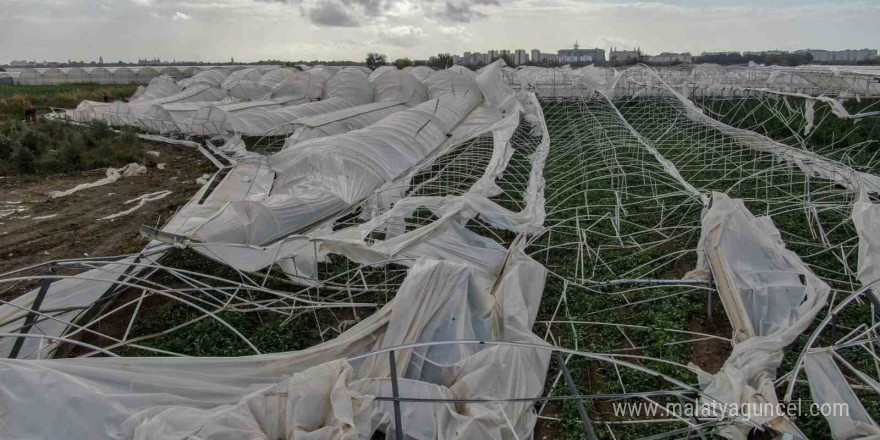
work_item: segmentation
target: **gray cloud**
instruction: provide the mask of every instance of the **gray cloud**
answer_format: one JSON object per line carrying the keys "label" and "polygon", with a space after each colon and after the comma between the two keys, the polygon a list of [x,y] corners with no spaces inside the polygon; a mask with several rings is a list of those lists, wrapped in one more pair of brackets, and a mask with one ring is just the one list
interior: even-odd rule
{"label": "gray cloud", "polygon": [[415,47],[420,44],[425,35],[424,31],[420,27],[416,27],[407,25],[402,25],[389,28],[381,29],[378,33],[379,42],[393,46],[405,48]]}
{"label": "gray cloud", "polygon": [[466,23],[483,18],[487,15],[483,13],[472,9],[469,3],[464,3],[456,4],[451,1],[447,0],[443,9],[436,13],[437,18],[453,22],[459,22]]}
{"label": "gray cloud", "polygon": [[391,2],[382,0],[343,0],[343,3],[348,6],[353,8],[360,9],[365,15],[373,17],[381,15],[388,10]]}
{"label": "gray cloud", "polygon": [[[312,8],[306,7],[306,15],[312,23],[321,26],[336,26],[357,27],[371,22],[378,18],[382,19],[390,17],[393,9],[398,6],[412,3],[406,0],[319,0]],[[451,22],[466,23],[486,17],[486,13],[476,10],[473,6],[488,7],[500,6],[499,0],[413,0],[420,5],[425,16]],[[262,2],[273,2],[302,4],[303,0],[256,0]]]}
{"label": "gray cloud", "polygon": [[351,14],[349,8],[342,4],[334,0],[326,0],[321,2],[316,6],[308,10],[308,17],[311,22],[318,25],[334,27],[355,27],[360,26],[360,22]]}

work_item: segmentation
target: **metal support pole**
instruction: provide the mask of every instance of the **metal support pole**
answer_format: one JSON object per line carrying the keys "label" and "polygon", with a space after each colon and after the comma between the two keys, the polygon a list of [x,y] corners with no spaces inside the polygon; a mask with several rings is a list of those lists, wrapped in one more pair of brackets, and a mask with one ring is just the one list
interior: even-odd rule
{"label": "metal support pole", "polygon": [[[588,437],[592,440],[598,440],[598,439],[591,421],[584,406],[582,399],[576,399],[575,401],[580,415],[583,421],[585,430]],[[561,368],[570,393],[575,396],[580,395],[580,394],[572,378],[561,353],[555,350],[554,355]]]}
{"label": "metal support pole", "polygon": [[[30,330],[33,326],[37,318],[42,303],[50,286],[54,280],[52,279],[44,279],[40,289],[35,298],[30,311],[26,317],[24,324],[19,332],[23,334],[28,334]],[[16,359],[23,345],[26,338],[22,336],[17,338],[10,353],[10,359]],[[49,273],[51,273],[53,269],[49,268]]]}
{"label": "metal support pole", "polygon": [[399,394],[397,376],[395,355],[393,350],[389,352],[390,369],[392,389],[392,395],[394,399],[393,403],[394,407],[395,423],[395,435],[397,440],[403,440],[402,419],[400,407]]}
{"label": "metal support pole", "polygon": [[713,315],[713,295],[715,287],[714,277],[710,273],[710,285],[709,283],[710,289],[707,293],[707,314],[708,322],[714,322]]}

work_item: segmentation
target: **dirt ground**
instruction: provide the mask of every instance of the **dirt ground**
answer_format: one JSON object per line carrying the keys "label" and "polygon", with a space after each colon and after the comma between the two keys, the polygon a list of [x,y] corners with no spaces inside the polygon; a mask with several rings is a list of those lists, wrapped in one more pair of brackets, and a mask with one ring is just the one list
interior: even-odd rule
{"label": "dirt ground", "polygon": [[[48,195],[50,191],[64,191],[79,184],[93,182],[106,176],[105,170],[52,175],[43,177],[19,176],[0,178],[0,273],[50,260],[90,256],[116,255],[139,251],[147,242],[138,232],[140,225],[160,226],[170,218],[178,208],[187,202],[200,187],[195,180],[203,174],[215,171],[215,167],[195,149],[178,145],[152,144],[149,148],[160,153],[158,157],[150,157],[157,163],[165,163],[165,169],[159,169],[152,163],[145,175],[123,178],[107,185],[83,190],[67,196],[53,199]],[[141,195],[169,189],[173,193],[158,201],[148,202],[135,212],[110,220],[99,220],[104,217],[129,209],[137,203],[128,204],[124,203]]]}

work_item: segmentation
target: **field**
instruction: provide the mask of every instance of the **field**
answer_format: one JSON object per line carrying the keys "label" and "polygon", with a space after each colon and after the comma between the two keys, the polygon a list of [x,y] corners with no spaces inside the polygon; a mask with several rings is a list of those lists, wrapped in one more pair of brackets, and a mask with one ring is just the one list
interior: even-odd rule
{"label": "field", "polygon": [[[116,133],[104,124],[74,126],[41,118],[35,123],[26,124],[18,110],[27,99],[39,106],[73,107],[83,99],[101,100],[104,92],[118,97],[133,93],[135,86],[72,85],[58,86],[4,86],[0,94],[13,93],[13,98],[0,97],[0,211],[0,255],[0,273],[51,259],[77,258],[86,255],[109,255],[139,252],[147,242],[136,231],[143,224],[154,225],[168,219],[199,187],[194,180],[215,169],[199,152],[182,147],[140,140],[131,129]],[[52,198],[48,194],[105,178],[107,167],[118,168],[130,163],[144,164],[148,169],[145,175],[122,179],[112,184],[84,190],[66,197]],[[126,202],[143,194],[164,190],[172,191],[171,195],[111,222],[98,220],[131,207]],[[33,283],[26,283],[3,295],[7,299],[27,290]]]}
{"label": "field", "polygon": [[82,84],[68,84],[37,86],[0,86],[0,121],[19,120],[24,121],[24,111],[29,103],[36,107],[39,113],[48,113],[51,107],[62,108],[73,108],[84,100],[97,101],[103,101],[105,95],[112,100],[116,100],[133,95],[138,86],[133,84],[105,85],[89,83]]}
{"label": "field", "polygon": [[[0,126],[0,172],[5,204],[28,208],[0,220],[0,253],[10,257],[0,265],[1,272],[51,259],[73,258],[54,268],[68,278],[97,267],[75,254],[110,255],[99,262],[113,264],[128,256],[136,260],[95,303],[75,306],[76,324],[53,354],[57,358],[109,355],[136,357],[175,356],[224,357],[294,353],[334,341],[393,305],[415,259],[424,255],[468,265],[475,279],[490,279],[489,297],[504,295],[498,287],[518,252],[547,269],[540,298],[515,298],[536,310],[528,330],[554,349],[540,396],[489,396],[491,404],[535,408],[535,439],[723,438],[723,429],[753,429],[747,438],[773,438],[773,433],[798,431],[809,439],[832,438],[832,428],[822,416],[805,414],[759,422],[728,415],[720,422],[662,413],[645,417],[619,414],[616,404],[644,402],[654,406],[697,404],[710,398],[707,385],[731,375],[747,375],[738,386],[757,388],[758,399],[813,402],[813,378],[804,373],[803,357],[820,351],[833,352],[846,389],[855,395],[871,419],[880,419],[880,396],[870,384],[879,377],[874,302],[859,269],[860,234],[851,213],[862,196],[868,205],[880,201],[875,191],[859,196],[859,174],[880,175],[880,117],[839,117],[827,103],[798,95],[748,89],[737,94],[693,92],[689,100],[664,82],[651,80],[646,67],[633,67],[612,90],[566,77],[566,83],[536,88],[542,120],[524,112],[505,145],[511,147],[491,190],[479,192],[510,220],[540,207],[545,215],[539,227],[510,226],[473,207],[454,212],[445,203],[473,196],[488,170],[499,163],[497,132],[486,132],[449,145],[360,200],[284,237],[306,243],[298,252],[250,271],[223,264],[222,248],[190,236],[162,237],[166,244],[151,253],[138,253],[147,242],[136,233],[140,224],[158,228],[195,194],[195,206],[215,196],[193,180],[216,169],[194,150],[142,141],[132,129],[113,131],[99,123],[73,126],[47,120],[31,126],[7,118]],[[773,262],[745,274],[740,300],[774,316],[746,316],[747,326],[735,319],[740,312],[721,283],[706,225],[711,212],[728,198],[737,200],[766,237],[739,236],[744,249],[774,249]],[[93,171],[130,162],[147,163],[149,173],[59,199],[45,199],[45,193],[101,177]],[[139,194],[166,189],[174,194],[108,226],[98,220]],[[45,105],[104,94],[106,89],[73,87],[27,94]],[[740,365],[755,360],[737,351],[762,338],[785,340],[764,363]],[[807,312],[800,308],[815,298],[805,296],[780,313],[774,300],[786,298],[827,286],[828,299]],[[37,266],[17,273],[32,282],[6,289],[1,298],[12,298],[35,284],[50,266]],[[851,115],[877,111],[880,98],[841,99]],[[725,247],[724,267],[743,268],[753,261]],[[405,236],[418,238],[380,256],[376,248]],[[399,212],[380,204],[381,197],[418,204]],[[802,312],[810,321],[794,334],[781,336]],[[786,269],[789,276],[780,286],[763,286]],[[257,256],[280,241],[247,246]],[[509,305],[502,302],[481,310],[486,317]],[[810,166],[834,167],[835,181]],[[253,153],[270,154],[265,144],[247,144]],[[438,321],[455,321],[458,315],[444,309]],[[453,405],[429,399],[405,405]],[[457,410],[486,402],[462,399]],[[33,220],[53,213],[59,216],[33,224]],[[248,155],[241,163],[265,163]],[[476,336],[455,334],[449,338],[468,340]],[[218,215],[203,206],[205,217]]]}

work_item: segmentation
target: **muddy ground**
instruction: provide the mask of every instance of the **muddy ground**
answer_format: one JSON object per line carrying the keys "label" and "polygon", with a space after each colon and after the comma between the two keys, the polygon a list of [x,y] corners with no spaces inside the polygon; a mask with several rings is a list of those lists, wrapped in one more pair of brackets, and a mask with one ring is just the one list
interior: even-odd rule
{"label": "muddy ground", "polygon": [[[200,187],[195,181],[199,176],[217,170],[197,149],[177,145],[151,144],[148,149],[159,152],[159,157],[150,157],[151,161],[165,164],[165,169],[159,169],[155,163],[148,163],[147,174],[124,178],[103,186],[86,189],[64,197],[50,198],[49,192],[67,190],[79,184],[93,182],[106,177],[106,170],[99,170],[37,177],[31,176],[0,177],[0,273],[46,261],[87,256],[104,256],[138,252],[148,241],[138,233],[140,225],[162,226],[178,208],[186,203]],[[158,201],[149,202],[133,213],[110,220],[99,219],[128,209],[135,205],[124,203],[141,195],[169,189],[173,193]],[[16,296],[10,292],[3,297]]]}

